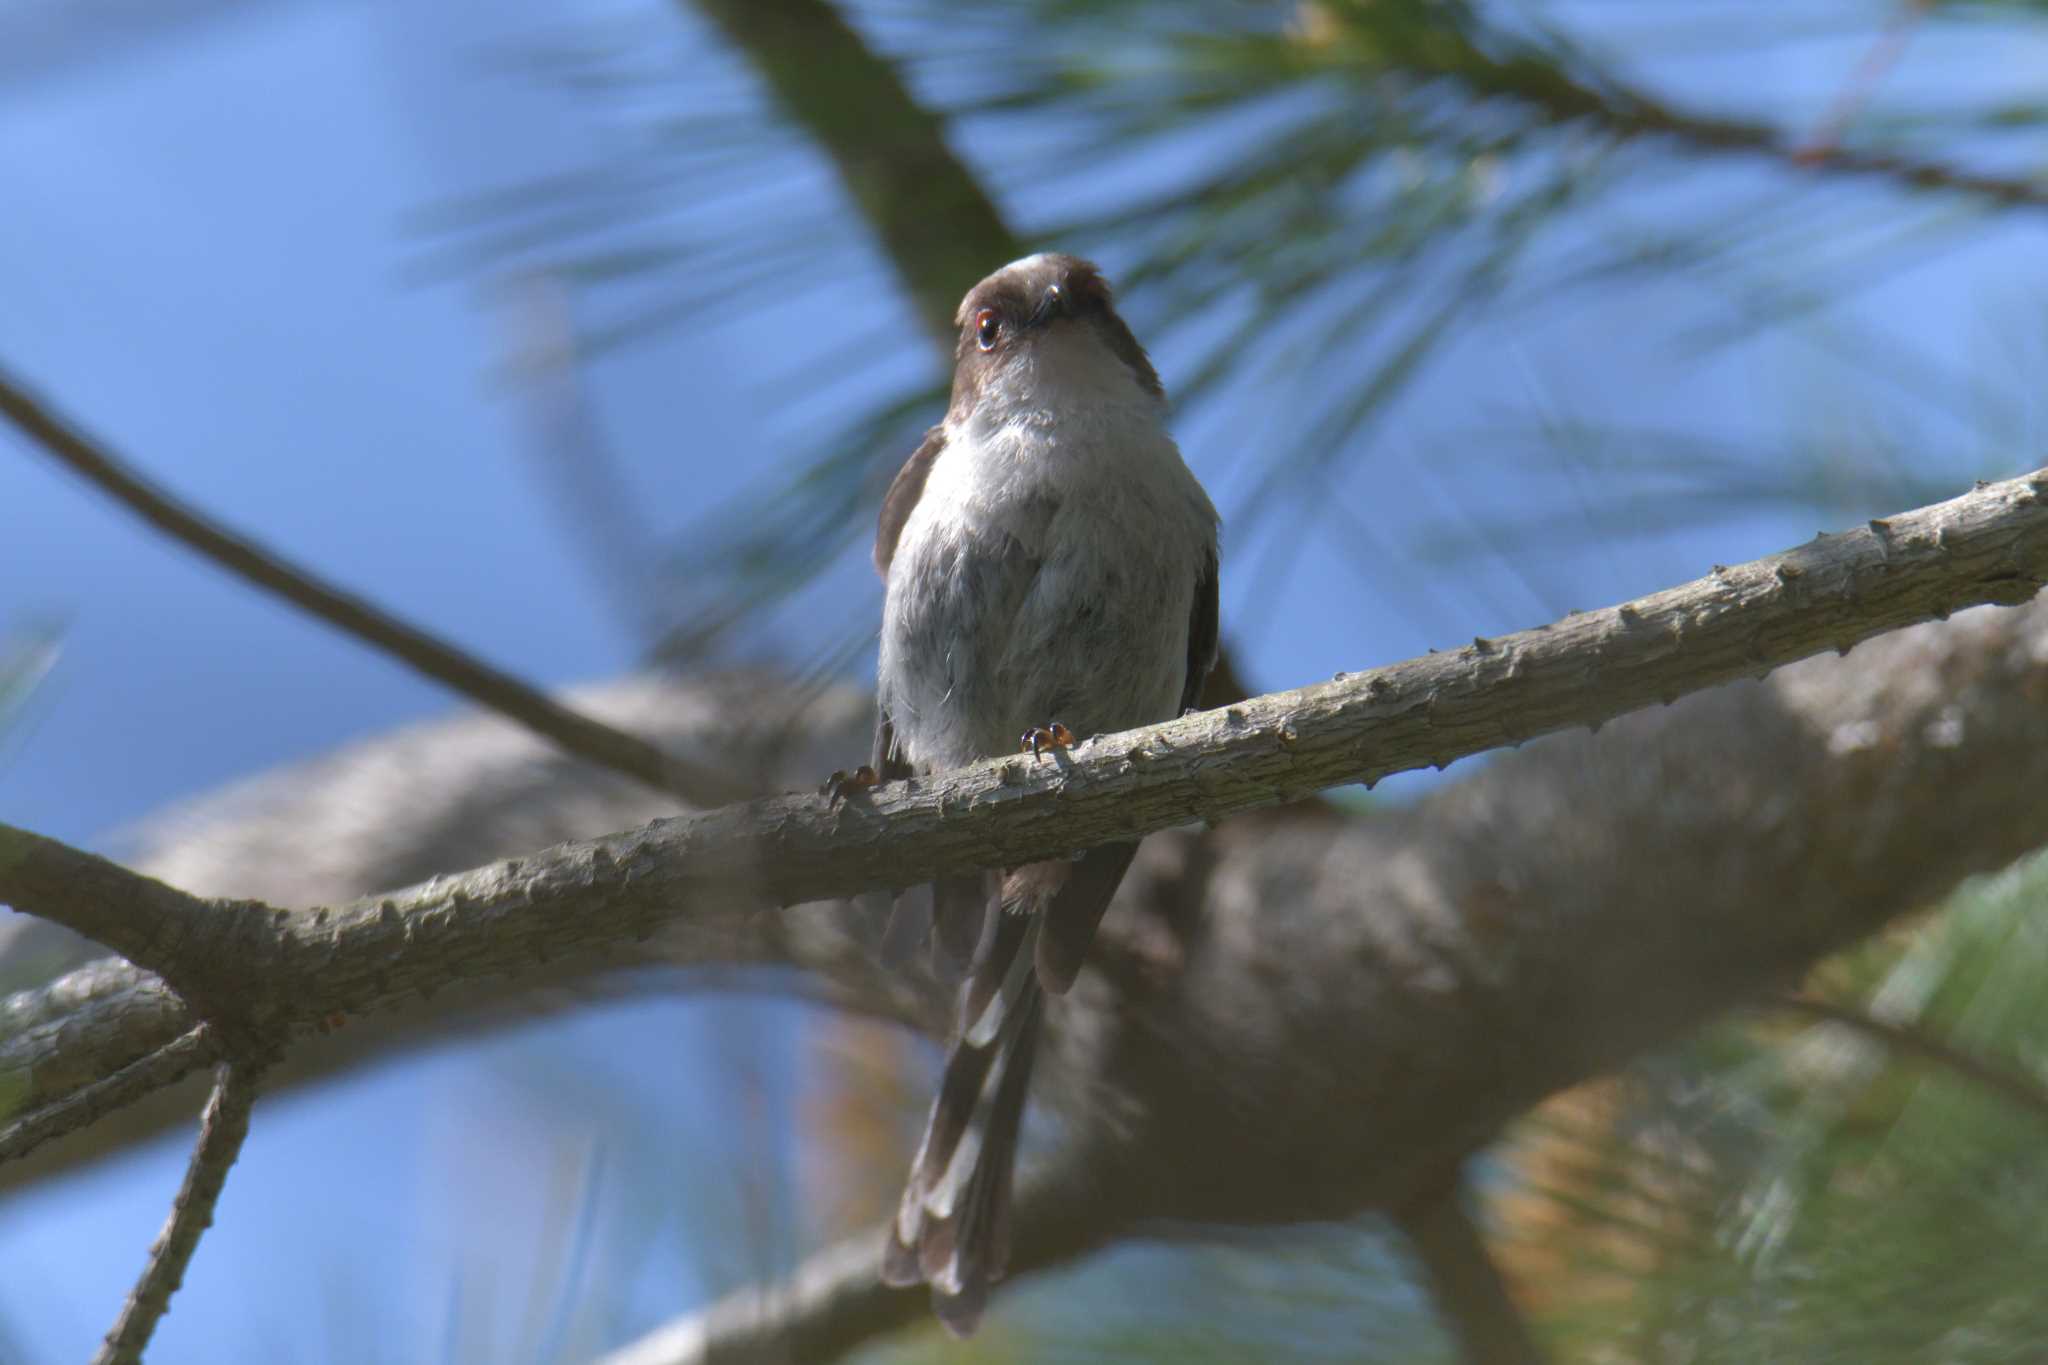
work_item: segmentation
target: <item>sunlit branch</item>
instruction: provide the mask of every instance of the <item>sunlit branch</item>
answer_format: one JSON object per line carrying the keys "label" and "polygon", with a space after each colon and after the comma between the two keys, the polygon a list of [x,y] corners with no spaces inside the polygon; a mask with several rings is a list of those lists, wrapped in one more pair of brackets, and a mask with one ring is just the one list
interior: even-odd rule
{"label": "sunlit branch", "polygon": [[[766,799],[514,858],[331,910],[286,911],[252,902],[210,902],[208,932],[177,941],[218,961],[210,970],[160,956],[163,969],[213,980],[234,971],[236,1022],[279,1044],[335,1016],[391,1011],[454,982],[527,978],[566,958],[598,957],[672,926],[685,926],[729,962],[807,961],[768,932],[802,933],[803,916],[778,921],[766,913],[997,865],[1016,865],[1196,821],[1204,821],[1590,724],[1978,603],[2027,601],[2048,571],[2048,475],[1999,483],[1606,610],[1116,736],[1100,736],[1056,757],[998,759],[834,804],[814,796]],[[83,1042],[125,1061],[167,1044],[199,1022],[187,1008],[139,980],[132,991],[99,992],[56,1027],[7,1041],[5,1065],[24,1079],[20,1110],[61,1097],[39,1089],[41,1076],[80,1074],[52,1059]],[[15,833],[14,844],[42,851],[16,869],[0,858],[0,901],[64,922],[122,913],[121,907],[69,905],[60,845]],[[843,938],[816,960],[846,972]],[[147,904],[130,907],[147,933]]]}
{"label": "sunlit branch", "polygon": [[0,1163],[22,1157],[46,1142],[89,1125],[129,1103],[172,1084],[205,1064],[216,1050],[208,1027],[200,1025],[141,1059],[36,1110],[0,1130]]}
{"label": "sunlit branch", "polygon": [[[702,1312],[677,1319],[603,1357],[596,1365],[711,1365],[747,1361],[824,1361],[837,1359],[876,1337],[928,1317],[926,1293],[883,1285],[879,1275],[884,1229],[875,1227],[812,1254],[783,1281],[737,1290]],[[1131,1209],[1093,1177],[1085,1151],[1066,1147],[1052,1155],[1046,1167],[1028,1173],[1016,1195],[1017,1234],[1009,1271],[1013,1279],[1061,1266],[1102,1245],[1123,1230]]]}

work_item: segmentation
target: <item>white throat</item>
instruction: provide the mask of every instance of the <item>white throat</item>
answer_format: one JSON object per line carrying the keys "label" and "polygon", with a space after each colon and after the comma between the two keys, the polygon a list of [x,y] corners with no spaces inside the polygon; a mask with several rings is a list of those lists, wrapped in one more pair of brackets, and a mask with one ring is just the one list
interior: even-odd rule
{"label": "white throat", "polygon": [[992,369],[966,426],[981,435],[1012,424],[1112,423],[1132,427],[1165,425],[1165,401],[1141,386],[1119,356],[1107,346],[1091,325],[1064,321]]}

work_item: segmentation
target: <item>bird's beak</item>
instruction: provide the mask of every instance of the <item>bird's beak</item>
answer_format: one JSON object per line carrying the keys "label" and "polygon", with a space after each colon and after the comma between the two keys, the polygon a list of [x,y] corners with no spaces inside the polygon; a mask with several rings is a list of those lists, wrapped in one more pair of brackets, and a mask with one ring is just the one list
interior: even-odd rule
{"label": "bird's beak", "polygon": [[1032,326],[1042,325],[1063,311],[1066,297],[1062,286],[1056,283],[1048,286],[1030,320]]}

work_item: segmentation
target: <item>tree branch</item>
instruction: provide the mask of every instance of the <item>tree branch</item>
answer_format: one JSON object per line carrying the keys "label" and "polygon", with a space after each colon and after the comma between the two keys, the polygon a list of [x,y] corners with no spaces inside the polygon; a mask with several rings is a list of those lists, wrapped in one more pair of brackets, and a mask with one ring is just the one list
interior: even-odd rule
{"label": "tree branch", "polygon": [[257,1070],[253,1064],[231,1060],[220,1065],[195,1148],[166,1224],[152,1248],[148,1262],[95,1359],[95,1365],[138,1365],[159,1321],[168,1310],[170,1297],[177,1291],[202,1234],[212,1223],[214,1207],[246,1136]]}
{"label": "tree branch", "polygon": [[203,1017],[228,1017],[237,988],[233,959],[220,954],[213,935],[229,923],[211,903],[99,857],[22,830],[0,824],[0,898],[19,909],[41,907],[34,912],[100,944],[161,978]]}
{"label": "tree branch", "polygon": [[38,1110],[98,1082],[172,1044],[201,1023],[161,979],[116,957],[88,963],[38,988],[19,991],[0,1002],[0,1117],[12,1118]]}
{"label": "tree branch", "polygon": [[906,1326],[924,1307],[918,1295],[885,1285],[880,1278],[881,1229],[875,1229],[813,1253],[784,1283],[749,1287],[720,1300],[702,1314],[677,1320],[601,1358],[595,1365],[723,1365],[727,1362],[833,1359],[872,1337]]}
{"label": "tree branch", "polygon": [[1910,1055],[1959,1075],[2038,1118],[2048,1118],[2048,1087],[2025,1072],[1998,1063],[1915,1028],[1884,1020],[1858,1009],[1808,995],[1785,995],[1770,1001],[1770,1007],[1853,1029],[1893,1051]]}
{"label": "tree branch", "polygon": [[789,118],[830,158],[856,207],[871,228],[942,356],[951,357],[955,336],[954,311],[965,289],[995,266],[1026,253],[979,182],[946,142],[943,120],[918,104],[889,62],[872,52],[832,5],[822,0],[695,0],[695,5],[749,59]]}
{"label": "tree branch", "polygon": [[[636,826],[674,811],[666,797],[607,769],[575,759],[492,711],[461,710],[365,739],[182,802],[119,838],[127,862],[147,875],[204,897],[249,897],[284,906],[329,905],[528,850]],[[809,911],[755,922],[754,940],[735,964],[720,958],[731,935],[695,934],[683,923],[600,965],[566,961],[527,973],[513,986],[487,980],[451,983],[404,1008],[305,1038],[265,1073],[267,1092],[302,1086],[404,1052],[619,998],[658,992],[795,989],[853,1011],[941,1031],[942,992],[903,974],[883,971],[853,932],[861,917]],[[734,673],[635,675],[576,689],[569,704],[684,755],[702,755],[763,791],[807,785],[872,742],[873,697],[857,687],[814,688],[757,670]],[[53,922],[0,910],[0,1124],[34,1065],[39,1094],[60,1094],[146,1052],[154,1023],[123,1031],[128,1020],[176,1023],[162,984]],[[47,1180],[184,1124],[206,1097],[189,1079],[0,1169],[0,1193]]]}
{"label": "tree branch", "polygon": [[1789,167],[1887,181],[1906,188],[1966,194],[2011,207],[2048,208],[2048,183],[2038,178],[2007,177],[1895,153],[1830,144],[1810,145],[1771,125],[1681,112],[1640,92],[1629,92],[1620,103],[1605,108],[1602,121],[1627,136],[1664,136],[1706,151],[1761,156]]}
{"label": "tree branch", "polygon": [[43,1143],[89,1125],[120,1108],[183,1078],[213,1058],[215,1046],[209,1027],[201,1024],[166,1046],[23,1117],[0,1132],[0,1163],[25,1156]]}
{"label": "tree branch", "polygon": [[[1013,865],[1289,800],[1330,785],[1436,764],[1572,726],[1598,724],[1629,711],[1972,603],[2025,601],[2048,570],[2048,478],[2015,479],[1616,607],[1492,641],[1086,743],[1041,761],[1002,758],[835,805],[813,796],[762,800],[500,862],[336,909],[289,912],[253,902],[216,902],[217,925],[183,945],[234,963],[237,1021],[273,1042],[302,1035],[329,1016],[392,1010],[455,981],[530,977],[560,964],[632,961],[631,945],[670,926],[688,929],[692,962],[785,963],[806,956],[856,972],[844,933],[805,945],[820,917],[763,913],[996,865]],[[139,979],[64,1017],[64,1029],[31,1030],[0,1045],[0,1073],[25,1077],[16,1111],[50,1102],[78,1083],[75,1047],[88,1037],[108,1070],[170,1043],[198,1022],[184,1007]],[[0,898],[29,912],[69,919],[67,866],[97,876],[97,859],[42,842],[34,877],[0,861]]]}
{"label": "tree branch", "polygon": [[645,741],[574,712],[529,685],[458,650],[215,523],[144,479],[108,450],[42,404],[0,370],[0,413],[48,454],[160,532],[240,578],[275,595],[477,703],[511,717],[566,750],[704,807],[746,795],[731,778],[688,764]]}
{"label": "tree branch", "polygon": [[2016,611],[1980,611],[1877,639],[1848,658],[1823,657],[1609,725],[1509,752],[1419,802],[1352,818],[1290,810],[1241,817],[1202,835],[1179,830],[1148,838],[1073,992],[1054,1008],[1033,1094],[1097,1147],[1095,1183],[1140,1205],[1131,1223],[1281,1225],[1408,1208],[1441,1186],[1443,1168],[1547,1096],[1672,1042],[1718,1013],[1784,989],[1824,957],[2048,841],[2048,707],[2048,599]]}
{"label": "tree branch", "polygon": [[[879,1272],[884,1230],[877,1226],[811,1255],[779,1285],[749,1287],[727,1296],[700,1313],[682,1317],[603,1357],[596,1365],[736,1365],[745,1362],[825,1361],[839,1358],[879,1335],[905,1327],[927,1315],[928,1296],[922,1291],[883,1285]],[[1067,1148],[1055,1154],[1048,1168],[1025,1172],[1016,1195],[1012,1274],[1032,1273],[1064,1264],[1103,1245],[1126,1226],[1131,1208],[1082,1150]]]}
{"label": "tree branch", "polygon": [[[1548,54],[1496,57],[1481,48],[1468,33],[1450,24],[1429,23],[1398,30],[1392,25],[1374,29],[1363,63],[1372,72],[1391,64],[1420,77],[1449,77],[1482,96],[1513,98],[1541,111],[1550,122],[1588,122],[1624,138],[1665,137],[1704,152],[1762,157],[1789,167],[1885,180],[1906,188],[1965,193],[2010,206],[2048,208],[2048,180],[2000,176],[1889,152],[1805,143],[1770,124],[1681,111],[1647,92],[1605,75],[1588,80],[1574,75],[1567,62]],[[1357,61],[1356,54],[1340,54],[1337,61]]]}
{"label": "tree branch", "polygon": [[1468,1365],[1541,1365],[1545,1358],[1528,1332],[1527,1326],[1486,1246],[1483,1235],[1462,1202],[1466,1192],[1459,1181],[1403,1211],[1397,1218],[1423,1271],[1423,1277],[1444,1324],[1457,1341]]}

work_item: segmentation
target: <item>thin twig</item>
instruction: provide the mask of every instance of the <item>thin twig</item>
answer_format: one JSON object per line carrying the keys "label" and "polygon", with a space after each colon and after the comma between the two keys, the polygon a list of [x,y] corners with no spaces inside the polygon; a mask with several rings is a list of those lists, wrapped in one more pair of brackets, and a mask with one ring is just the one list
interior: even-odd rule
{"label": "thin twig", "polygon": [[1398,1219],[1420,1264],[1429,1292],[1447,1331],[1458,1341],[1463,1358],[1472,1365],[1542,1365],[1544,1359],[1485,1244],[1484,1238],[1463,1203],[1462,1181],[1401,1213]]}
{"label": "thin twig", "polygon": [[747,794],[734,780],[662,751],[659,747],[567,708],[526,683],[464,653],[220,525],[153,485],[100,444],[37,400],[0,369],[0,414],[59,462],[166,535],[246,581],[264,589],[479,704],[511,718],[571,754],[625,774],[700,806],[715,805]]}
{"label": "thin twig", "polygon": [[2040,1118],[2048,1119],[2048,1086],[2033,1077],[1911,1027],[1881,1019],[1859,1009],[1811,996],[1787,995],[1771,1001],[1772,1007],[1853,1029],[1898,1052],[1906,1053],[1951,1071]]}
{"label": "thin twig", "polygon": [[1684,111],[1615,78],[1594,83],[1579,79],[1566,63],[1545,57],[1496,59],[1465,34],[1433,29],[1424,41],[1374,48],[1369,71],[1377,71],[1383,62],[1421,76],[1453,78],[1481,96],[1502,97],[1523,102],[1554,123],[1584,122],[1626,138],[1665,137],[1701,152],[1759,156],[1802,170],[1887,180],[1902,188],[1965,193],[2015,207],[2048,208],[2048,180],[2035,176],[2004,176],[1892,152],[1806,144],[1772,124]]}
{"label": "thin twig", "polygon": [[745,1287],[721,1299],[699,1315],[678,1318],[602,1357],[595,1365],[711,1365],[719,1361],[827,1359],[912,1321],[924,1310],[921,1296],[883,1285],[879,1276],[883,1232],[877,1229],[825,1248],[805,1260],[784,1282]]}
{"label": "thin twig", "polygon": [[209,1028],[202,1024],[144,1057],[41,1108],[0,1130],[0,1163],[25,1156],[45,1142],[87,1126],[114,1111],[178,1081],[213,1057],[214,1043]]}
{"label": "thin twig", "polygon": [[1771,125],[1685,114],[1647,101],[1638,109],[1611,111],[1610,117],[1620,131],[1666,136],[1693,144],[1703,150],[1761,155],[1795,168],[1890,181],[1904,188],[1969,194],[2012,207],[2048,208],[2048,183],[2036,178],[2014,178],[1880,150],[1861,150],[1837,145],[1822,152],[1799,144]]}
{"label": "thin twig", "polygon": [[[821,1362],[839,1359],[885,1334],[927,1318],[928,1293],[882,1284],[879,1267],[886,1228],[873,1227],[811,1254],[783,1280],[740,1288],[697,1313],[683,1316],[603,1356],[595,1365],[737,1365],[741,1362]],[[1065,1265],[1103,1246],[1122,1231],[1130,1216],[1130,1187],[1114,1192],[1103,1187],[1095,1153],[1084,1143],[1070,1143],[1047,1155],[1046,1165],[1028,1174],[1017,1191],[1015,1238],[1008,1274],[1009,1282]]]}
{"label": "thin twig", "polygon": [[1909,40],[1930,9],[1932,0],[1903,0],[1824,115],[1805,145],[1797,151],[1797,159],[1806,164],[1822,162],[1839,147],[1842,137],[1880,83],[1902,57]]}
{"label": "thin twig", "polygon": [[165,1226],[151,1249],[148,1263],[95,1358],[95,1365],[138,1365],[154,1331],[180,1285],[202,1233],[212,1224],[214,1207],[247,1133],[258,1067],[250,1063],[230,1060],[219,1065],[214,1088],[202,1119],[199,1137]]}

